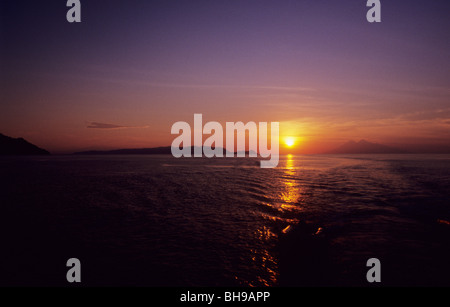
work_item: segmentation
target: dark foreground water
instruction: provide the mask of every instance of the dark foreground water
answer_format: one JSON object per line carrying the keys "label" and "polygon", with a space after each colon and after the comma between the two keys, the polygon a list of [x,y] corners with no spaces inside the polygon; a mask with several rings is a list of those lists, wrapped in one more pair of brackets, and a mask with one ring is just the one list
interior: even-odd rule
{"label": "dark foreground water", "polygon": [[349,155],[345,156],[284,156],[276,169],[260,169],[256,159],[240,158],[205,159],[176,159],[169,156],[65,156],[0,158],[1,201],[0,210],[0,285],[66,285],[67,260],[74,257],[81,261],[82,285],[91,286],[266,286],[369,285],[366,279],[366,261],[373,256],[381,260],[381,285],[400,285],[449,286],[450,279],[450,155]]}

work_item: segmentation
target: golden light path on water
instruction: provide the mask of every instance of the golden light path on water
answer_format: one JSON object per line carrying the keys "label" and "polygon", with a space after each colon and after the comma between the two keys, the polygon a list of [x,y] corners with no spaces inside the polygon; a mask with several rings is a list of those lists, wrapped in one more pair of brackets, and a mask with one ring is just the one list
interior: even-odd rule
{"label": "golden light path on water", "polygon": [[[274,175],[274,190],[268,191],[267,198],[272,199],[272,203],[265,203],[266,206],[276,210],[277,214],[271,214],[263,213],[263,218],[271,222],[255,230],[255,234],[257,238],[265,243],[273,242],[278,240],[280,236],[284,235],[292,229],[292,226],[299,222],[295,216],[301,209],[298,203],[302,196],[301,189],[297,181],[299,168],[293,155],[285,155],[285,159],[280,160],[279,168],[283,171]],[[265,271],[264,276],[258,276],[256,281],[248,283],[249,286],[271,286],[276,285],[279,277],[278,267],[279,263],[277,258],[271,250],[267,249],[261,250],[252,250],[253,255],[252,260],[256,265],[260,265]],[[263,246],[273,246],[270,244],[263,244]],[[274,225],[272,228],[267,225]]]}

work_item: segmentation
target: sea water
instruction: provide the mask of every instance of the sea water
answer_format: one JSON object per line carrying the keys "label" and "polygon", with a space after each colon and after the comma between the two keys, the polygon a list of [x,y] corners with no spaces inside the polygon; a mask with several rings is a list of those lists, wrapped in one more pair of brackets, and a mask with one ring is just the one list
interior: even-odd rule
{"label": "sea water", "polygon": [[81,263],[83,285],[114,286],[285,286],[308,285],[366,285],[367,259],[374,257],[380,260],[383,283],[387,285],[449,285],[450,263],[450,155],[282,155],[278,167],[273,169],[261,169],[257,158],[205,158],[177,159],[167,155],[78,156],[0,157],[1,206],[0,229],[1,248],[0,285],[66,285],[66,260],[77,257]]}

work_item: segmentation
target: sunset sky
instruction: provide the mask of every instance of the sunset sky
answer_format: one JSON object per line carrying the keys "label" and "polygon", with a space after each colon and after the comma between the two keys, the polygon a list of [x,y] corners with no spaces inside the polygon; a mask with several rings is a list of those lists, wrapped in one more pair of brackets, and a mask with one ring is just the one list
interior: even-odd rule
{"label": "sunset sky", "polygon": [[297,153],[315,153],[333,148],[347,141],[361,139],[412,149],[434,151],[450,147],[450,1],[381,1],[381,23],[369,23],[366,19],[366,0],[339,1],[329,0],[266,1],[262,0],[192,1],[107,1],[81,0],[81,23],[67,23],[65,1],[40,1],[1,1],[0,25],[0,133],[14,137],[21,137],[54,153],[66,153],[82,150],[169,146],[174,138],[170,133],[171,125],[179,120],[193,124],[193,113],[202,113],[204,121],[280,122],[280,139],[289,136],[296,140],[290,151]]}

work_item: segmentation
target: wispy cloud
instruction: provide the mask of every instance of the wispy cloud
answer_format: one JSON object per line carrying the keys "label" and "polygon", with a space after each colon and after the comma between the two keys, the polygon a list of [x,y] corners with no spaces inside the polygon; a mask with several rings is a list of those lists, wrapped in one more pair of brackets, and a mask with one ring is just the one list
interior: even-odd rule
{"label": "wispy cloud", "polygon": [[445,109],[440,109],[423,111],[404,114],[400,117],[405,120],[417,121],[424,120],[438,120],[442,119],[446,120],[450,119],[450,108],[443,108]]}
{"label": "wispy cloud", "polygon": [[[214,89],[256,90],[260,90],[278,92],[317,92],[316,88],[297,86],[269,85],[259,84],[254,85],[250,84],[220,83],[203,83],[179,82],[161,82],[153,81],[156,77],[167,76],[182,78],[185,79],[192,79],[192,75],[169,73],[163,71],[139,72],[135,70],[110,70],[102,71],[94,70],[93,74],[83,73],[85,74],[67,73],[42,73],[38,76],[43,76],[61,78],[74,78],[91,82],[113,83],[123,85],[125,84],[144,85],[148,87],[161,88]],[[92,72],[86,68],[88,72]]]}
{"label": "wispy cloud", "polygon": [[93,122],[89,122],[87,128],[102,129],[120,129],[139,128],[148,128],[148,126],[126,126],[113,124],[105,123]]}

